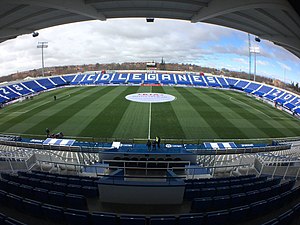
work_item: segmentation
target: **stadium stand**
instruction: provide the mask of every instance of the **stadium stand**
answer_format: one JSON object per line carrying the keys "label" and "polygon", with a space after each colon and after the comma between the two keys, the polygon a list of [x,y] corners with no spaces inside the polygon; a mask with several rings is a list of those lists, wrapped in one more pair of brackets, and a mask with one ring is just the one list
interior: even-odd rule
{"label": "stadium stand", "polygon": [[[111,224],[115,225],[126,224],[142,224],[146,225],[159,224],[177,225],[178,224],[214,224],[218,223],[225,224],[238,224],[242,221],[250,221],[257,217],[269,214],[270,212],[278,210],[281,206],[287,204],[299,194],[300,190],[299,186],[293,188],[296,180],[291,180],[282,182],[281,178],[271,179],[265,176],[259,177],[252,175],[206,179],[202,179],[186,180],[186,184],[192,184],[194,188],[203,185],[202,197],[192,198],[191,212],[182,214],[172,215],[153,215],[148,216],[144,215],[120,214],[89,210],[89,201],[85,198],[92,199],[98,196],[86,196],[75,194],[70,192],[76,190],[78,183],[95,185],[99,178],[93,177],[84,177],[76,175],[66,175],[37,171],[21,172],[15,174],[1,173],[0,186],[0,201],[2,205],[8,208],[13,209],[20,213],[55,223],[72,224]],[[275,220],[279,222],[293,221],[299,211],[299,204],[295,204],[292,208],[282,213],[278,213],[271,221]],[[64,185],[58,190],[49,190],[50,187],[54,188],[56,183],[60,183],[64,181],[68,188]],[[7,217],[1,214],[0,220],[5,221]],[[240,193],[236,193],[238,186],[242,187]],[[44,188],[36,187],[38,184],[42,184]],[[208,191],[209,188],[214,190],[214,192]],[[21,222],[13,224],[26,224]]]}
{"label": "stadium stand", "polygon": [[103,85],[116,84],[125,85],[129,84],[140,85],[176,85],[219,88],[229,88],[258,96],[280,105],[292,113],[296,113],[300,114],[300,108],[298,108],[300,101],[300,97],[295,94],[289,92],[278,88],[236,78],[233,78],[217,76],[189,74],[161,73],[117,73],[119,72],[109,73],[93,72],[95,73],[81,73],[73,75],[57,76],[18,83],[0,87],[0,103],[5,103],[26,95],[52,89],[56,87],[70,85]]}

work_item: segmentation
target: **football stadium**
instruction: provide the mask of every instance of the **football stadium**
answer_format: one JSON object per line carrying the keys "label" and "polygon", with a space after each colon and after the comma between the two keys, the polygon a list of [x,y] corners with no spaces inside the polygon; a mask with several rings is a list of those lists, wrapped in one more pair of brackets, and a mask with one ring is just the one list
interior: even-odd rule
{"label": "football stadium", "polygon": [[[230,224],[299,224],[300,206],[300,95],[283,88],[251,80],[202,72],[154,70],[106,70],[64,74],[58,74],[0,84],[0,224],[128,225],[176,225],[195,224],[199,225]],[[101,1],[96,0],[76,1],[4,1],[0,3],[0,26],[0,41],[3,42],[34,30],[33,36],[38,36],[36,30],[62,24],[94,19],[103,20],[115,18],[141,17],[152,23],[155,18],[177,19],[221,25],[248,32],[271,41],[300,57],[300,14],[295,1],[276,0],[224,1],[213,0],[197,1]]]}

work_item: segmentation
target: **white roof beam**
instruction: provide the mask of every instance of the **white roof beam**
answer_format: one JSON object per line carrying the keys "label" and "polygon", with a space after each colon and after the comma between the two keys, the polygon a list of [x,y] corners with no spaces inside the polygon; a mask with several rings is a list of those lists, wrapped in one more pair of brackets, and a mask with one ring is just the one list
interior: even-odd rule
{"label": "white roof beam", "polygon": [[82,15],[88,17],[92,19],[101,20],[106,20],[106,18],[103,14],[98,12],[93,6],[85,4],[85,0],[3,0],[8,3],[23,4],[40,6],[44,7],[57,9],[77,14]]}
{"label": "white roof beam", "polygon": [[291,10],[292,8],[288,2],[289,1],[277,0],[246,0],[242,1],[234,0],[211,0],[213,1],[209,2],[208,7],[206,8],[201,9],[192,17],[191,22],[202,22],[208,19],[234,12],[246,10],[256,8],[276,8],[280,9]]}

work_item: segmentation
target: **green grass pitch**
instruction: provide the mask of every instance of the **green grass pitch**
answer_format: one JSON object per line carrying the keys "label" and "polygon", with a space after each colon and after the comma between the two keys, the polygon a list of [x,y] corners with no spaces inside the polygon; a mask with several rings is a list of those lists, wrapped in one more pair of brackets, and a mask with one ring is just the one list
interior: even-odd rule
{"label": "green grass pitch", "polygon": [[[147,139],[149,131],[149,117],[151,115],[150,133],[151,139],[158,135],[162,138],[179,139],[199,139],[203,140],[222,139],[246,139],[300,136],[300,121],[284,112],[276,109],[269,105],[238,92],[223,90],[196,88],[166,87],[130,87],[122,86],[116,87],[104,86],[96,87],[68,87],[40,94],[29,100],[13,104],[0,110],[0,133],[16,133],[30,136],[31,135],[45,137],[45,129],[48,128],[54,133],[62,131],[66,136],[73,137],[114,138],[123,139]],[[126,100],[124,96],[138,92],[151,92],[171,94],[176,97],[176,101],[165,103],[152,103],[150,115],[150,103],[137,103]],[[55,94],[58,100],[52,99]]]}

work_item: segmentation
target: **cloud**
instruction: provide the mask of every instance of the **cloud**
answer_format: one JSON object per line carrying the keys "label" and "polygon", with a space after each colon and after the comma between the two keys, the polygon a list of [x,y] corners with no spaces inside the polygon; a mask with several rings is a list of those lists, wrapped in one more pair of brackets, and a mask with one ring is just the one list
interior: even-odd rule
{"label": "cloud", "polygon": [[[45,66],[52,66],[76,64],[146,61],[151,61],[153,60],[160,61],[163,56],[167,63],[196,63],[202,66],[207,66],[219,68],[226,67],[231,69],[248,71],[248,51],[247,34],[236,30],[219,26],[202,23],[191,23],[183,21],[160,19],[155,20],[155,23],[146,23],[144,19],[113,19],[104,22],[100,21],[93,21],[81,22],[58,26],[45,29],[39,31],[40,35],[35,39],[30,35],[24,35],[17,38],[0,44],[0,76],[21,71],[33,69],[37,69],[41,67],[41,50],[36,47],[38,41],[49,41],[49,47],[44,50]],[[298,62],[294,65],[299,65],[299,59],[288,52],[267,41],[260,42],[261,52],[259,56],[258,64],[266,67],[272,64],[271,59],[289,65],[293,62]],[[288,68],[297,71],[294,66]]]}
{"label": "cloud", "polygon": [[278,61],[277,62],[277,63],[282,69],[290,71],[292,70],[292,68],[285,64]]}

